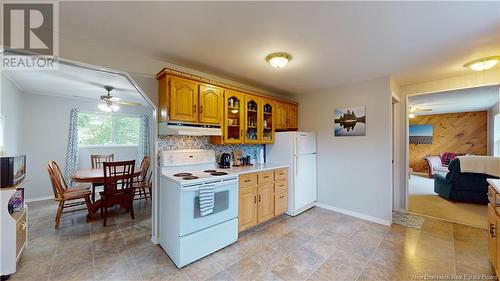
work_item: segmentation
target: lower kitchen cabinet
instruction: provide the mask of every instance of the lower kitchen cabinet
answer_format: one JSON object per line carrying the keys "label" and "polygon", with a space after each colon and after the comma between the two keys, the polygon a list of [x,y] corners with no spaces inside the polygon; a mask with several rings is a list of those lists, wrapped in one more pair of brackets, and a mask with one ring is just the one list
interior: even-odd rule
{"label": "lower kitchen cabinet", "polygon": [[488,254],[492,265],[495,269],[495,272],[498,277],[498,272],[500,268],[500,240],[498,240],[497,230],[500,225],[500,216],[497,211],[497,208],[500,207],[500,202],[496,199],[499,197],[499,193],[492,187],[490,186],[488,190],[488,196],[489,200],[488,209]]}
{"label": "lower kitchen cabinet", "polygon": [[260,224],[274,217],[274,184],[271,182],[262,185],[258,187],[258,218],[257,222]]}
{"label": "lower kitchen cabinet", "polygon": [[238,218],[239,232],[250,228],[257,224],[257,189],[253,187],[246,187],[240,189],[239,194],[239,214]]}
{"label": "lower kitchen cabinet", "polygon": [[288,194],[286,190],[278,192],[275,195],[275,204],[274,202],[275,208],[275,216],[282,214],[288,210]]}
{"label": "lower kitchen cabinet", "polygon": [[287,193],[287,179],[283,179],[283,175],[287,168],[268,171],[240,175],[239,180],[239,206],[238,223],[240,232],[248,229],[256,225],[264,222],[284,213],[287,209],[287,204],[288,200]]}

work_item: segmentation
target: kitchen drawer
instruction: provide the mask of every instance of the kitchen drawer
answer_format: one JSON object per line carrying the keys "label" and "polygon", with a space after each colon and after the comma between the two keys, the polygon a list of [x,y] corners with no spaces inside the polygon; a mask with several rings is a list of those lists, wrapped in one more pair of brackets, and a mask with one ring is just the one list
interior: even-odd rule
{"label": "kitchen drawer", "polygon": [[274,190],[277,194],[277,192],[286,191],[288,190],[288,182],[285,180],[278,180],[280,181],[276,181],[274,185]]}
{"label": "kitchen drawer", "polygon": [[262,172],[258,174],[258,184],[266,183],[275,181],[274,180],[274,171],[265,171],[267,172]]}
{"label": "kitchen drawer", "polygon": [[281,168],[283,169],[279,169],[275,170],[274,174],[274,178],[276,181],[279,180],[284,180],[288,179],[288,168]]}
{"label": "kitchen drawer", "polygon": [[239,188],[249,187],[256,186],[257,184],[257,173],[253,173],[249,174],[243,174],[239,176]]}
{"label": "kitchen drawer", "polygon": [[275,216],[277,216],[287,211],[288,209],[288,194],[287,190],[285,190],[283,191],[277,192],[275,195]]}

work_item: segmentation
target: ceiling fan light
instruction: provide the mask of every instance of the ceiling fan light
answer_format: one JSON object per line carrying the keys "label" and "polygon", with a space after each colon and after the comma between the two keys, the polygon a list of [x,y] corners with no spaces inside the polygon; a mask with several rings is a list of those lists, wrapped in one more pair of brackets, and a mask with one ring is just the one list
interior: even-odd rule
{"label": "ceiling fan light", "polygon": [[281,52],[279,53],[274,53],[270,54],[266,57],[266,61],[272,66],[276,68],[282,68],[286,66],[291,58],[291,56],[290,55],[286,53]]}
{"label": "ceiling fan light", "polygon": [[112,112],[112,108],[107,104],[106,103],[102,103],[98,105],[98,107],[101,111],[108,112]]}
{"label": "ceiling fan light", "polygon": [[120,108],[120,106],[116,104],[113,104],[110,106],[113,112],[117,112]]}
{"label": "ceiling fan light", "polygon": [[415,118],[415,114],[411,113],[407,116],[411,119]]}
{"label": "ceiling fan light", "polygon": [[475,60],[464,65],[464,67],[470,68],[471,69],[475,71],[483,71],[488,70],[496,66],[496,65],[500,59],[500,56],[491,56],[493,57],[480,58],[482,59]]}

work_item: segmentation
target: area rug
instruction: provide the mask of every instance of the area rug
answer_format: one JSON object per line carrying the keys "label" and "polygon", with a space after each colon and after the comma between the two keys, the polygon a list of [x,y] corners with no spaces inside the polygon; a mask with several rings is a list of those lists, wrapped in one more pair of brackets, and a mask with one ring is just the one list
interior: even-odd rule
{"label": "area rug", "polygon": [[401,212],[393,211],[392,216],[392,221],[394,224],[398,224],[407,227],[411,228],[420,229],[425,221],[425,219],[421,217],[404,212]]}
{"label": "area rug", "polygon": [[448,201],[438,196],[434,191],[434,180],[413,175],[411,176],[409,190],[409,200],[408,209],[410,212],[441,219],[453,222],[481,228],[486,228],[487,224],[487,205],[482,205]]}

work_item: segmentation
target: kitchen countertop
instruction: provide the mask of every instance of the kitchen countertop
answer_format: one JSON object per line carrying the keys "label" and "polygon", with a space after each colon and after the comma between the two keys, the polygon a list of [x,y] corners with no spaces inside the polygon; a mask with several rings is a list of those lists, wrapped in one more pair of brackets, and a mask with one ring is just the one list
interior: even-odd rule
{"label": "kitchen countertop", "polygon": [[275,163],[267,163],[263,164],[255,164],[251,166],[235,167],[231,166],[231,168],[227,169],[216,169],[227,172],[232,175],[237,175],[264,171],[277,169],[284,168],[288,168],[289,166],[290,165]]}
{"label": "kitchen countertop", "polygon": [[500,192],[500,179],[498,179],[488,178],[487,181],[499,194]]}

